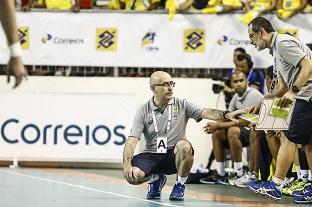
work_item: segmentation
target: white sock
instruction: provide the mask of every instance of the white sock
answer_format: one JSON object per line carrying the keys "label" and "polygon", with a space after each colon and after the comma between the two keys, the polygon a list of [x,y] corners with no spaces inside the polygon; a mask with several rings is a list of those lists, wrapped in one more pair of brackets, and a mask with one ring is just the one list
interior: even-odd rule
{"label": "white sock", "polygon": [[151,183],[159,179],[159,175],[157,174],[152,174],[152,175],[149,181]]}
{"label": "white sock", "polygon": [[180,184],[185,184],[185,182],[186,182],[188,177],[182,177],[178,175],[178,182],[182,183]]}
{"label": "white sock", "polygon": [[311,181],[312,181],[312,173],[310,169],[309,172],[309,176],[308,180]]}
{"label": "white sock", "polygon": [[295,166],[297,175],[298,180],[300,177],[301,179],[301,170],[300,166],[295,165],[297,166]]}
{"label": "white sock", "polygon": [[306,182],[307,180],[308,182],[309,172],[311,170],[300,170],[301,178],[302,180]]}
{"label": "white sock", "polygon": [[234,162],[234,171],[240,178],[243,174],[243,166],[242,162]]}
{"label": "white sock", "polygon": [[216,162],[216,166],[217,174],[221,176],[224,176],[225,174],[225,162]]}
{"label": "white sock", "polygon": [[274,176],[273,176],[272,180],[276,185],[279,189],[281,189],[283,185],[283,183],[284,181]]}

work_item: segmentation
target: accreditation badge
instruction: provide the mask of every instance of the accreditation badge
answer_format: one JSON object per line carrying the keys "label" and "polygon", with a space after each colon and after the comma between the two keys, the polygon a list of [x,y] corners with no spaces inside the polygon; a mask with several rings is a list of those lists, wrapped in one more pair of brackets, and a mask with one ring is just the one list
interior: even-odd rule
{"label": "accreditation badge", "polygon": [[165,137],[158,137],[157,140],[157,153],[167,153],[167,138]]}

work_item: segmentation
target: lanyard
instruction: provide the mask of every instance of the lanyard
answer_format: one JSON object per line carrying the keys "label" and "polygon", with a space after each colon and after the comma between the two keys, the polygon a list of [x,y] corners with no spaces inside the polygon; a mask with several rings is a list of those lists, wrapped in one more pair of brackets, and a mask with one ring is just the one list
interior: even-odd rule
{"label": "lanyard", "polygon": [[[172,104],[169,104],[168,107],[168,120],[166,130],[166,134],[170,131],[172,116]],[[156,119],[155,113],[153,109],[152,114],[153,118],[153,122],[154,128],[156,133],[158,134],[159,131],[158,130]]]}
{"label": "lanyard", "polygon": [[277,79],[278,72],[276,68],[276,59],[273,55],[274,59],[273,73],[273,77],[269,90],[270,94],[271,93],[277,84],[278,82],[278,77]]}

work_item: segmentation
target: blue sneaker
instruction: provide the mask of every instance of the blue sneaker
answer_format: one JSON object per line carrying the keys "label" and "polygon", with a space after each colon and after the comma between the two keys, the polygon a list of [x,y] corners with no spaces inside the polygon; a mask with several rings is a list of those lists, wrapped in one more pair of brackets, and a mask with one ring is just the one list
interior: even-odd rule
{"label": "blue sneaker", "polygon": [[161,174],[159,175],[159,179],[151,183],[149,183],[147,197],[146,195],[147,199],[160,199],[161,197],[161,191],[166,182],[167,179],[165,175]]}
{"label": "blue sneaker", "polygon": [[295,203],[304,204],[312,204],[312,185],[310,185],[303,190],[303,194],[302,195],[298,195],[294,197],[294,201]]}
{"label": "blue sneaker", "polygon": [[256,193],[258,193],[269,197],[277,201],[281,200],[281,191],[276,185],[273,181],[265,181],[261,182],[258,182],[260,183],[255,182],[248,184],[248,187]]}
{"label": "blue sneaker", "polygon": [[185,185],[180,183],[181,182],[177,182],[174,186],[170,195],[169,200],[174,200],[183,201],[184,199],[184,197]]}
{"label": "blue sneaker", "polygon": [[257,193],[257,190],[260,188],[262,181],[256,180],[258,181],[249,182],[247,185],[248,188],[254,192]]}

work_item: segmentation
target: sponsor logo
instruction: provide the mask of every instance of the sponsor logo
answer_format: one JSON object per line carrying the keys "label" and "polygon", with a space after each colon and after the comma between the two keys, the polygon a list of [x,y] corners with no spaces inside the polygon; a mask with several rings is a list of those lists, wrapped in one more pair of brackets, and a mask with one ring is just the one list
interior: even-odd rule
{"label": "sponsor logo", "polygon": [[96,50],[99,51],[117,51],[117,43],[118,33],[116,28],[97,28],[96,31]]}
{"label": "sponsor logo", "polygon": [[51,42],[52,43],[60,45],[75,45],[84,44],[84,39],[80,38],[69,38],[61,37],[50,34],[46,34],[45,36],[41,38],[41,42],[44,44]]}
{"label": "sponsor logo", "polygon": [[[47,124],[43,126],[39,125],[35,123],[22,123],[19,119],[11,118],[3,121],[0,128],[0,137],[5,143],[10,144],[15,144],[19,143],[30,144],[56,145],[61,142],[61,143],[65,142],[66,144],[73,145],[104,145],[111,142],[116,145],[123,145],[126,140],[125,130],[125,126],[121,125],[118,125],[111,127],[102,124],[94,125],[80,125],[72,124],[68,125],[62,124]],[[11,135],[12,131],[16,132],[18,135]]]}
{"label": "sponsor logo", "polygon": [[154,31],[150,31],[146,33],[142,39],[141,44],[141,48],[142,48],[147,51],[152,52],[159,51],[159,48],[156,46],[155,45],[156,32]]}
{"label": "sponsor logo", "polygon": [[18,38],[20,42],[22,50],[23,49],[29,49],[29,27],[25,26],[21,26],[19,27],[18,28]]}
{"label": "sponsor logo", "polygon": [[228,44],[234,46],[246,46],[250,45],[250,40],[247,40],[232,38],[228,36],[223,35],[220,39],[217,40],[217,44],[221,45]]}
{"label": "sponsor logo", "polygon": [[184,32],[183,44],[184,52],[197,52],[201,53],[205,52],[205,31],[202,29],[185,29]]}

